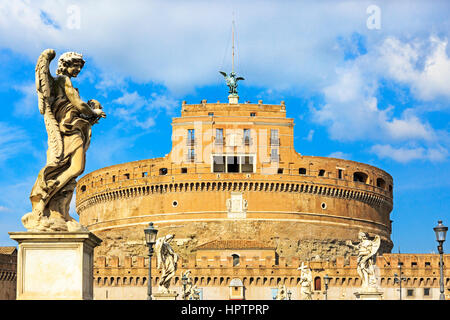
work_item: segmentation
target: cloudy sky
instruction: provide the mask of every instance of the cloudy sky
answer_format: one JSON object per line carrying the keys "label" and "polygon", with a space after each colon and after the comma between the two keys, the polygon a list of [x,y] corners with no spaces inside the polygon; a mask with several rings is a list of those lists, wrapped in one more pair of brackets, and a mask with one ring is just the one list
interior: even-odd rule
{"label": "cloudy sky", "polygon": [[[19,218],[31,210],[28,196],[40,168],[44,165],[47,137],[42,117],[38,111],[34,80],[34,68],[38,56],[46,48],[54,48],[58,55],[68,51],[81,52],[87,62],[79,77],[74,81],[84,100],[95,98],[103,104],[108,117],[93,128],[93,138],[87,156],[87,173],[105,166],[136,160],[163,156],[171,150],[171,118],[180,115],[181,102],[226,101],[228,92],[219,70],[229,72],[231,68],[231,22],[234,15],[236,28],[236,71],[247,79],[239,83],[240,100],[255,102],[261,99],[266,103],[286,102],[288,116],[295,121],[295,148],[300,154],[343,158],[370,164],[388,171],[394,177],[394,208],[392,212],[394,251],[424,253],[437,251],[433,229],[439,218],[450,226],[450,167],[449,158],[450,134],[450,50],[448,44],[450,30],[449,1],[140,1],[38,1],[0,0],[0,98],[3,106],[0,121],[0,245],[15,245],[6,232],[24,230]],[[53,74],[56,68],[56,58],[51,67]],[[72,216],[77,217],[72,207]]]}

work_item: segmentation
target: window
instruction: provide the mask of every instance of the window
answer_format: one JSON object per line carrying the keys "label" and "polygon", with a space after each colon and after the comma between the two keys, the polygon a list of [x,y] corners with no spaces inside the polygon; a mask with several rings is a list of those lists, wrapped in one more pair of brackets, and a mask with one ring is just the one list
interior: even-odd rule
{"label": "window", "polygon": [[84,185],[82,186],[80,187],[82,188],[80,188],[82,192],[85,192],[86,190],[86,186]]}
{"label": "window", "polygon": [[431,267],[431,263],[429,262],[425,262],[425,268],[430,268]]}
{"label": "window", "polygon": [[126,179],[130,179],[130,175],[131,174],[127,173],[125,174],[124,175],[125,180]]}
{"label": "window", "polygon": [[239,157],[235,156],[227,156],[227,172],[239,172]]}
{"label": "window", "polygon": [[214,156],[213,159],[213,172],[225,172],[225,156]]}
{"label": "window", "polygon": [[183,167],[182,169],[181,167],[181,173],[185,174],[186,172],[187,174],[187,168]]}
{"label": "window", "polygon": [[168,170],[166,169],[168,168],[160,168],[159,171],[159,175],[167,175]]}
{"label": "window", "polygon": [[381,178],[377,178],[376,183],[377,183],[377,187],[384,189],[386,185],[386,182]]}
{"label": "window", "polygon": [[193,129],[188,129],[188,133],[187,144],[190,145],[194,145],[195,143],[195,130]]}
{"label": "window", "polygon": [[430,296],[430,288],[424,288],[424,292],[423,295],[426,296]]}
{"label": "window", "polygon": [[271,150],[271,161],[276,162],[280,161],[279,160],[279,158],[278,149],[274,148],[272,149]]}
{"label": "window", "polygon": [[338,169],[338,179],[342,179],[343,177],[343,170],[342,169]]}
{"label": "window", "polygon": [[250,115],[251,117],[255,117],[256,115],[256,113],[255,112],[251,112]]}
{"label": "window", "polygon": [[216,128],[216,134],[215,143],[218,144],[222,145],[224,142],[223,133],[223,129],[221,128]]}
{"label": "window", "polygon": [[148,172],[142,172],[142,177],[147,177],[148,176]]}
{"label": "window", "polygon": [[225,155],[217,155],[213,157],[212,171],[215,172],[240,173],[254,173],[254,156],[251,155],[247,156]]}
{"label": "window", "polygon": [[355,172],[353,175],[353,181],[357,182],[366,183],[367,183],[368,177],[368,175],[362,172]]}
{"label": "window", "polygon": [[299,174],[302,175],[306,175],[306,168],[299,168]]}
{"label": "window", "polygon": [[209,111],[208,116],[214,116],[214,112],[210,112]]}
{"label": "window", "polygon": [[238,266],[240,262],[240,258],[239,255],[236,254],[232,254],[233,262],[233,267],[236,266]]}
{"label": "window", "polygon": [[407,296],[410,297],[414,296],[414,289],[407,289]]}
{"label": "window", "polygon": [[250,145],[251,142],[250,129],[245,129],[243,130],[243,134],[244,144],[246,145]]}
{"label": "window", "polygon": [[188,159],[186,159],[190,162],[196,161],[195,160],[195,150],[194,148],[190,148],[189,150],[188,148]]}
{"label": "window", "polygon": [[417,262],[412,262],[411,265],[412,269],[413,268],[417,267]]}
{"label": "window", "polygon": [[271,129],[270,142],[271,145],[279,145],[278,129]]}
{"label": "window", "polygon": [[283,174],[283,168],[278,168],[277,174],[278,173],[279,174]]}
{"label": "window", "polygon": [[251,156],[244,156],[242,157],[241,158],[241,171],[244,173],[253,173],[253,157]]}
{"label": "window", "polygon": [[318,176],[324,176],[325,174],[325,170],[324,169],[320,169],[319,172]]}
{"label": "window", "polygon": [[116,178],[116,177],[114,174],[112,177],[112,182],[115,182]]}

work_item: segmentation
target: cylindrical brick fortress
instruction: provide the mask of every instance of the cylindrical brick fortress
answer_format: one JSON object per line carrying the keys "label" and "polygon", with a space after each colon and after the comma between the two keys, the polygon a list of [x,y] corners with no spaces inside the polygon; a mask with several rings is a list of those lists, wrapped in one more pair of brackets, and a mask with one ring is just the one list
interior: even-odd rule
{"label": "cylindrical brick fortress", "polygon": [[170,233],[176,234],[178,250],[188,256],[197,246],[212,240],[242,239],[262,241],[276,245],[279,256],[330,259],[338,255],[348,255],[353,249],[345,242],[356,239],[359,231],[380,235],[382,242],[380,253],[388,252],[392,249],[390,215],[393,205],[392,193],[393,181],[389,174],[373,166],[348,160],[300,155],[293,149],[293,120],[285,118],[285,105],[241,104],[208,104],[204,101],[198,105],[183,105],[182,116],[173,120],[174,131],[172,152],[164,157],[115,165],[92,172],[80,179],[77,185],[76,206],[81,222],[104,241],[96,252],[101,255],[125,256],[146,253],[143,230],[151,221],[157,226],[160,236]]}

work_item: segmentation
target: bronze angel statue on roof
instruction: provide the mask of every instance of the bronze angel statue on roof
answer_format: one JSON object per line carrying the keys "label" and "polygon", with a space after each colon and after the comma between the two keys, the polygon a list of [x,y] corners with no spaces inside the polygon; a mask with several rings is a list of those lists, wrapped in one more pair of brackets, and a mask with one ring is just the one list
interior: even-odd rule
{"label": "bronze angel statue on roof", "polygon": [[229,93],[232,95],[236,95],[238,94],[237,89],[237,82],[241,80],[246,80],[242,77],[236,77],[236,73],[232,71],[228,76],[224,71],[219,71],[219,73],[223,75],[229,88]]}
{"label": "bronze angel statue on roof", "polygon": [[86,231],[86,228],[81,225],[69,215],[69,207],[76,184],[76,178],[84,172],[86,152],[90,143],[92,125],[96,124],[100,118],[105,118],[106,114],[102,111],[102,107],[97,100],[89,100],[87,103],[81,100],[77,89],[73,87],[71,79],[79,74],[85,63],[81,54],[73,52],[66,52],[59,57],[56,78],[52,76],[49,69],[50,63],[56,55],[54,50],[48,48],[39,55],[35,71],[36,87],[38,97],[39,111],[43,116],[48,138],[47,160],[45,165],[40,171],[31,192],[30,197],[33,211],[22,217],[22,222],[28,231]]}

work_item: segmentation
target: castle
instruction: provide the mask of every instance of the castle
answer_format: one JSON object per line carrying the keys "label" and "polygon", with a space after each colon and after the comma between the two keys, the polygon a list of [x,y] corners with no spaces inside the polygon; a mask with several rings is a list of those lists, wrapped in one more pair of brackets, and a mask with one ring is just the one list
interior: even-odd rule
{"label": "castle", "polygon": [[[356,251],[348,242],[356,240],[359,231],[381,236],[381,243],[376,260],[376,272],[384,299],[399,299],[399,275],[401,270],[403,299],[439,299],[439,256],[435,254],[392,254],[390,213],[393,206],[393,179],[387,172],[369,165],[347,160],[300,155],[293,148],[293,119],[286,118],[286,107],[283,101],[278,105],[241,103],[234,97],[227,103],[208,103],[204,100],[199,104],[188,105],[183,101],[181,117],[173,119],[173,150],[164,157],[115,165],[89,173],[78,181],[76,205],[81,222],[104,241],[95,250],[94,279],[94,299],[145,299],[148,282],[148,250],[144,238],[144,230],[151,221],[159,229],[158,237],[171,233],[176,235],[172,246],[180,257],[177,273],[170,288],[182,293],[181,274],[190,269],[194,284],[198,287],[201,299],[275,299],[279,285],[285,285],[290,299],[300,299],[300,264],[305,263],[312,271],[312,298],[322,300],[326,296],[330,299],[355,299],[354,293],[361,288],[361,280],[356,271]],[[3,295],[5,299],[14,299],[15,253],[6,247],[4,258],[10,261],[2,266],[0,281],[9,286]],[[152,260],[152,285],[156,292],[161,273]],[[444,286],[450,286],[450,274],[444,270]],[[444,265],[450,264],[450,255],[444,255]],[[331,280],[324,289],[327,276]]]}
{"label": "castle", "polygon": [[[95,249],[96,260],[95,273],[98,298],[106,298],[105,286],[123,285],[129,281],[143,284],[145,276],[138,271],[144,267],[144,257],[147,253],[143,229],[152,221],[159,231],[158,235],[175,234],[176,243],[172,246],[182,259],[182,268],[191,269],[194,279],[199,279],[198,286],[215,284],[220,288],[203,296],[209,299],[228,299],[228,286],[236,276],[246,288],[246,298],[270,298],[252,287],[276,286],[272,280],[256,280],[273,278],[275,270],[284,278],[298,279],[300,262],[342,266],[351,264],[354,248],[348,245],[349,240],[357,241],[358,232],[363,231],[381,238],[380,254],[389,253],[392,249],[390,212],[393,206],[393,178],[386,172],[373,166],[348,160],[300,155],[294,148],[294,120],[286,117],[286,107],[283,101],[278,105],[258,103],[240,103],[237,96],[230,95],[228,103],[208,103],[205,99],[199,104],[182,103],[181,117],[173,118],[172,151],[161,158],[136,161],[107,167],[87,174],[78,181],[76,207],[82,223],[103,240],[101,246]],[[109,289],[109,297],[123,298],[132,293]]]}

